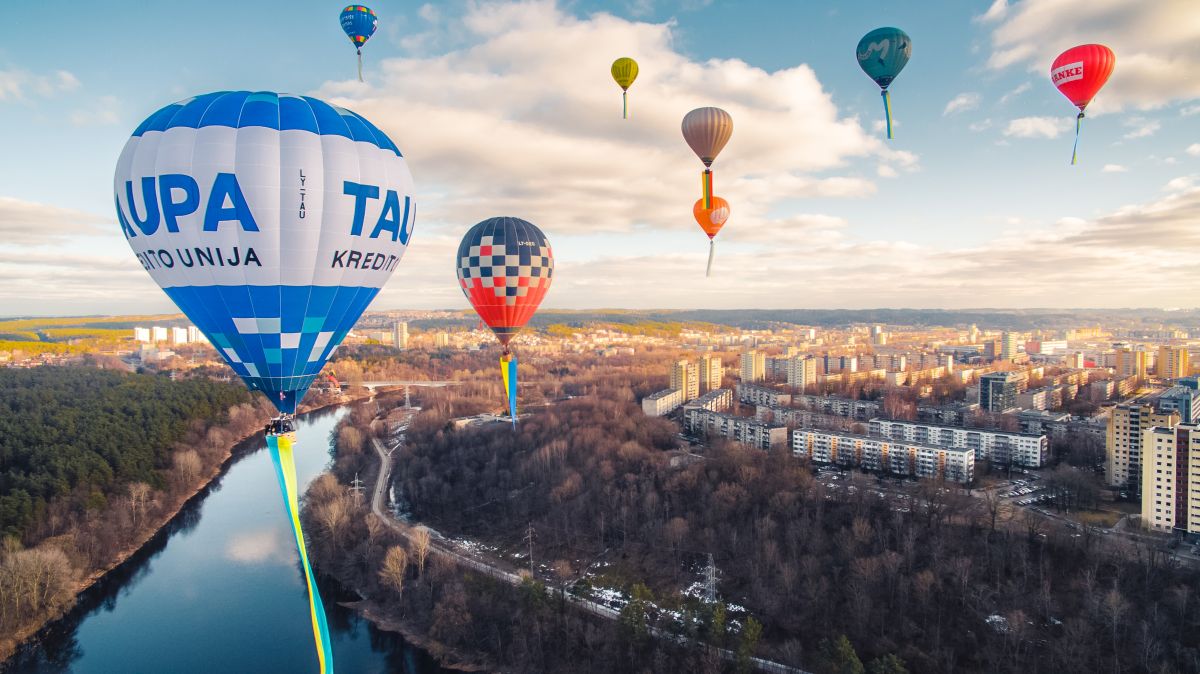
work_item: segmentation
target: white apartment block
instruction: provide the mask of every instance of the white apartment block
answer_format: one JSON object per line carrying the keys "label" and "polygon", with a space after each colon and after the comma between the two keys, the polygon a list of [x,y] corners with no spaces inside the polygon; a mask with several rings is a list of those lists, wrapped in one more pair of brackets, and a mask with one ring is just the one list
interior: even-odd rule
{"label": "white apartment block", "polygon": [[793,395],[768,387],[740,383],[736,385],[737,397],[739,401],[746,404],[761,405],[780,407],[791,404]]}
{"label": "white apartment block", "polygon": [[733,404],[733,390],[723,388],[714,390],[704,394],[693,400],[687,402],[683,405],[684,413],[694,409],[715,412],[725,412],[731,409]]}
{"label": "white apartment block", "polygon": [[763,353],[753,350],[741,353],[740,360],[740,379],[744,382],[753,382],[762,381],[765,377],[765,357]]}
{"label": "white apartment block", "polygon": [[817,359],[809,355],[796,355],[788,359],[787,372],[787,384],[792,387],[802,392],[806,387],[817,383]]}
{"label": "white apartment block", "polygon": [[151,332],[149,328],[139,327],[134,327],[134,339],[139,342],[146,343],[151,343]]}
{"label": "white apartment block", "polygon": [[881,411],[881,403],[877,401],[860,400],[830,396],[810,395],[797,395],[792,397],[792,402],[799,407],[813,411],[865,421],[878,415]]}
{"label": "white apartment block", "polygon": [[164,342],[168,340],[168,331],[166,327],[160,326],[153,326],[151,329],[151,340],[154,342]]}
{"label": "white apartment block", "polygon": [[700,383],[703,390],[707,392],[716,390],[721,388],[724,372],[722,358],[710,355],[703,355],[700,361]]}
{"label": "white apartment block", "polygon": [[689,409],[685,415],[685,423],[687,430],[693,433],[706,436],[722,436],[759,449],[767,450],[774,446],[781,446],[787,444],[787,430],[784,426],[765,423],[751,417],[734,416],[700,409]]}
{"label": "white apartment block", "polygon": [[1143,454],[1141,523],[1146,528],[1163,532],[1179,531],[1194,535],[1200,533],[1200,424],[1182,423],[1174,427],[1152,427],[1144,431],[1142,440]]}
{"label": "white apartment block", "polygon": [[642,404],[643,412],[648,416],[658,417],[663,416],[677,409],[683,402],[683,393],[677,389],[666,389],[647,396],[642,400]]}
{"label": "white apartment block", "polygon": [[1106,437],[1106,481],[1111,486],[1138,489],[1142,487],[1141,470],[1141,456],[1143,431],[1156,426],[1172,428],[1180,422],[1180,416],[1174,411],[1158,412],[1149,402],[1133,402],[1115,406],[1109,416]]}
{"label": "white apartment block", "polygon": [[1048,459],[1049,443],[1046,435],[1038,435],[895,420],[876,418],[869,422],[869,435],[926,446],[949,448],[971,448],[981,460],[1036,468],[1042,466]]}
{"label": "white apartment block", "polygon": [[189,343],[189,337],[187,328],[174,327],[170,329],[171,337],[171,343],[174,345],[183,345]]}
{"label": "white apartment block", "polygon": [[964,484],[972,483],[976,450],[968,447],[937,447],[893,439],[810,429],[798,429],[792,432],[792,448],[794,456],[810,458],[813,462],[835,464],[894,474],[944,480]]}
{"label": "white apartment block", "polygon": [[694,399],[700,396],[700,376],[698,364],[694,361],[686,360],[679,360],[672,365],[670,377],[670,387],[682,392],[684,402]]}

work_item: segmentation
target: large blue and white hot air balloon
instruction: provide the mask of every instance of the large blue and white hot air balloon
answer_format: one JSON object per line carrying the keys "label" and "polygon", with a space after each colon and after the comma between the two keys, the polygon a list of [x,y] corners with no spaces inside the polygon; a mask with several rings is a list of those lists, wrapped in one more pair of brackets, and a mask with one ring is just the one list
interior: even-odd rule
{"label": "large blue and white hot air balloon", "polygon": [[[263,391],[282,414],[293,414],[315,376],[398,265],[410,240],[416,216],[412,179],[405,158],[387,136],[361,116],[311,97],[245,91],[210,93],[168,105],[146,119],[134,132],[118,159],[113,185],[120,227],[143,267],[205,335],[250,389]],[[267,439],[307,582],[313,633],[321,673],[333,672],[333,660],[324,609],[307,556],[300,523],[292,437],[285,419],[272,423]]]}
{"label": "large blue and white hot air balloon", "polygon": [[412,178],[404,156],[384,133],[358,114],[311,97],[268,92],[226,91],[197,96],[163,107],[138,126],[119,157],[113,182],[120,226],[143,267],[205,335],[250,389],[263,391],[283,414],[293,413],[315,376],[400,262],[413,231],[415,212]]}

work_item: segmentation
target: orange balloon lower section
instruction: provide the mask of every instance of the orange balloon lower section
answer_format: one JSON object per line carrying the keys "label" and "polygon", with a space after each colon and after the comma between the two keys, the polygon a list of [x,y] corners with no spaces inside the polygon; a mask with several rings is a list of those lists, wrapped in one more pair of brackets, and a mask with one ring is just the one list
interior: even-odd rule
{"label": "orange balloon lower section", "polygon": [[712,208],[704,208],[704,199],[698,200],[694,206],[693,213],[697,222],[706,233],[710,239],[716,236],[726,222],[730,214],[730,208],[728,202],[720,197],[712,196]]}

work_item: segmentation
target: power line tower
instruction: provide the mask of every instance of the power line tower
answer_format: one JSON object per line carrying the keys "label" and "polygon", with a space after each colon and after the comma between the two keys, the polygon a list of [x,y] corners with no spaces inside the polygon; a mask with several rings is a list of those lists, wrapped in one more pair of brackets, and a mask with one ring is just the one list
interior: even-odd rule
{"label": "power line tower", "polygon": [[407,384],[405,387],[405,409],[411,409],[410,388]]}
{"label": "power line tower", "polygon": [[535,536],[535,532],[531,522],[529,522],[524,540],[528,543],[529,549],[529,568],[531,576],[534,574],[533,541]]}
{"label": "power line tower", "polygon": [[713,555],[709,552],[707,565],[705,571],[705,601],[711,604],[716,602],[717,598],[717,579],[718,571],[714,561]]}
{"label": "power line tower", "polygon": [[361,497],[364,490],[363,484],[359,477],[357,471],[354,479],[349,490],[350,491],[355,494],[356,499]]}

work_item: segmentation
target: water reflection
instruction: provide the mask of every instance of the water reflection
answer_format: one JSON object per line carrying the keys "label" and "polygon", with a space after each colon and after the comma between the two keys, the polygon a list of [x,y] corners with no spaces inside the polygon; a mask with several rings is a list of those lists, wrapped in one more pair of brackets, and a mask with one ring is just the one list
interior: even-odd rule
{"label": "water reflection", "polygon": [[[262,435],[240,444],[224,472],[141,550],[82,595],[76,607],[0,668],[5,673],[163,672],[192,673],[252,671],[317,672],[303,576]],[[381,632],[338,603],[357,598],[324,577],[318,580],[328,613],[336,669],[346,672],[442,672],[426,654],[407,645],[398,635]],[[347,410],[338,408],[301,418],[297,428],[297,477],[302,489],[327,465],[333,428]]]}

